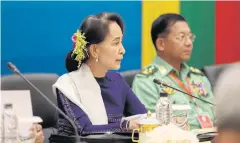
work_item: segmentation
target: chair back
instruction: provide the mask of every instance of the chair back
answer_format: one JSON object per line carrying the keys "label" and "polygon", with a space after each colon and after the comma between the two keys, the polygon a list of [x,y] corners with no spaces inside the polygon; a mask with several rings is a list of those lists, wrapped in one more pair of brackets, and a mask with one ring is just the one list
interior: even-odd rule
{"label": "chair back", "polygon": [[130,71],[125,71],[120,73],[121,75],[129,85],[131,88],[132,86],[132,85],[134,78],[136,75],[137,74],[141,71],[139,70],[128,70]]}
{"label": "chair back", "polygon": [[[57,122],[58,112],[32,87],[27,83],[20,77],[17,75],[7,75],[1,77],[1,89],[4,90],[30,90],[33,111],[33,115],[41,117],[43,120],[43,125],[42,123],[43,128],[53,127],[55,126]],[[59,76],[55,74],[43,73],[34,73],[30,74],[22,74],[30,81],[43,93],[56,105],[57,105],[57,100],[53,93],[52,89],[52,85],[56,82]]]}

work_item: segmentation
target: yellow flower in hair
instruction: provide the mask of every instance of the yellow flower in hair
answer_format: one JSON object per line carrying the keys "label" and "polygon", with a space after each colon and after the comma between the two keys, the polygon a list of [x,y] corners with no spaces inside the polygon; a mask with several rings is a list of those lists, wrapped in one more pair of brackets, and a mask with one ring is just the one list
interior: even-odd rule
{"label": "yellow flower in hair", "polygon": [[82,34],[80,30],[77,30],[76,34],[75,32],[73,36],[72,35],[72,40],[74,43],[74,49],[72,53],[72,57],[74,55],[76,55],[75,60],[79,62],[83,60],[84,58],[85,60],[85,53],[84,55],[85,51],[87,54],[87,50],[86,45],[88,42],[85,40],[86,38],[83,32]]}

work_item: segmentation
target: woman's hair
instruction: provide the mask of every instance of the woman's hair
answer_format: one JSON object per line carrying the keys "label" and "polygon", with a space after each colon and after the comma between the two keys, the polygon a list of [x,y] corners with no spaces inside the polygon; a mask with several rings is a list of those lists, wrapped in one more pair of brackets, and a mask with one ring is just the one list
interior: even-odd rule
{"label": "woman's hair", "polygon": [[[120,27],[123,33],[124,31],[124,26],[122,18],[117,14],[115,13],[111,13],[103,12],[105,13],[100,13],[96,15],[92,15],[87,17],[82,23],[79,29],[81,32],[85,34],[86,39],[85,39],[88,43],[87,42],[86,48],[89,49],[90,45],[93,44],[98,44],[105,40],[105,36],[106,38],[108,31],[109,33],[109,23],[112,22],[116,22]],[[79,62],[74,59],[76,56],[77,55],[72,55],[73,50],[71,50],[67,55],[65,62],[65,65],[68,72],[70,72],[74,71],[78,69]],[[84,51],[85,59],[81,60],[81,63],[83,63],[87,61],[89,57],[90,53],[88,53]]]}

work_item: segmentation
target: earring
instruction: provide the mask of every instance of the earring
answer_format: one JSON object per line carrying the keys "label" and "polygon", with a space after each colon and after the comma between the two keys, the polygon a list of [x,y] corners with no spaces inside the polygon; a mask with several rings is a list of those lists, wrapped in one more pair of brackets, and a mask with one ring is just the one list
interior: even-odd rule
{"label": "earring", "polygon": [[96,62],[98,62],[98,55],[96,58]]}
{"label": "earring", "polygon": [[80,60],[78,63],[78,67],[77,65],[78,69],[79,69],[81,65],[82,62]]}

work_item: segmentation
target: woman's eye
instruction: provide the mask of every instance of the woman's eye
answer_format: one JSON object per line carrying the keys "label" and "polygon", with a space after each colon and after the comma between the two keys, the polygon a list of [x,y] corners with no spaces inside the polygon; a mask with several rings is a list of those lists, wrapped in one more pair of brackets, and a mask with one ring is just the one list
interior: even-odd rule
{"label": "woman's eye", "polygon": [[119,43],[120,42],[115,42],[114,45],[118,45]]}

